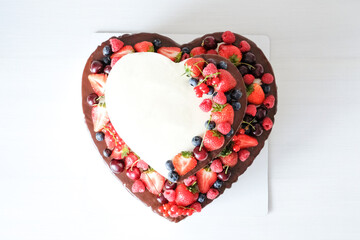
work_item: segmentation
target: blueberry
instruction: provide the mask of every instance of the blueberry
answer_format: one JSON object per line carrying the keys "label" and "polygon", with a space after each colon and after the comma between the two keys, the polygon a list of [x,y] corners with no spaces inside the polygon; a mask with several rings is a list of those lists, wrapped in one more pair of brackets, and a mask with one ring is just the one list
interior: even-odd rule
{"label": "blueberry", "polygon": [[154,39],[153,42],[154,47],[156,48],[160,48],[162,44],[161,40],[159,39]]}
{"label": "blueberry", "polygon": [[242,60],[243,62],[251,64],[256,62],[256,57],[253,53],[249,52],[248,52],[246,53],[245,53]]}
{"label": "blueberry", "polygon": [[254,65],[255,69],[252,70],[252,74],[253,74],[255,78],[260,78],[264,73],[264,69],[262,65],[260,64],[256,64]]}
{"label": "blueberry", "polygon": [[231,102],[231,104],[232,108],[233,106],[234,111],[236,111],[240,110],[241,106],[241,105],[238,101],[235,101]]}
{"label": "blueberry", "polygon": [[223,183],[223,181],[222,181],[218,179],[218,181],[217,179],[213,186],[214,188],[218,189],[222,187]]}
{"label": "blueberry", "polygon": [[231,91],[226,92],[225,95],[228,103],[229,102],[231,101]]}
{"label": "blueberry", "polygon": [[234,133],[234,129],[232,127],[230,131],[226,136],[227,137],[232,137],[230,136]]}
{"label": "blueberry", "polygon": [[172,171],[174,170],[174,166],[172,160],[167,160],[169,161],[166,161],[165,165],[167,170]]}
{"label": "blueberry", "polygon": [[225,69],[225,71],[228,67],[227,63],[224,61],[220,61],[217,66],[218,69]]}
{"label": "blueberry", "polygon": [[205,127],[207,130],[211,130],[215,128],[216,124],[214,121],[209,121],[211,122],[207,121],[205,123]]}
{"label": "blueberry", "polygon": [[214,87],[212,86],[208,86],[209,92],[208,91],[207,95],[212,95],[214,92]]}
{"label": "blueberry", "polygon": [[103,154],[105,157],[110,157],[112,153],[112,150],[108,149],[104,149]]}
{"label": "blueberry", "polygon": [[199,136],[195,136],[194,138],[193,136],[192,143],[195,147],[196,147],[200,146],[202,141],[202,138]]}
{"label": "blueberry", "polygon": [[95,136],[97,141],[103,141],[104,139],[104,133],[102,132],[97,132]]}
{"label": "blueberry", "polygon": [[176,182],[179,178],[179,174],[175,171],[170,171],[168,176],[170,181],[172,182]]}
{"label": "blueberry", "polygon": [[232,91],[231,94],[231,98],[235,100],[239,100],[242,96],[242,92],[240,90],[236,89]]}
{"label": "blueberry", "polygon": [[198,199],[196,200],[200,203],[203,203],[206,199],[206,195],[202,193],[199,193]]}
{"label": "blueberry", "polygon": [[104,56],[108,56],[111,55],[112,51],[111,46],[110,45],[106,45],[103,49],[103,51],[102,51]]}
{"label": "blueberry", "polygon": [[268,94],[269,93],[271,89],[270,85],[264,84],[261,85],[261,86],[265,94]]}
{"label": "blueberry", "polygon": [[189,84],[194,87],[196,87],[197,86],[199,81],[195,78],[190,78],[189,80]]}
{"label": "blueberry", "polygon": [[111,60],[109,56],[104,56],[106,57],[103,57],[102,61],[107,65],[109,65],[111,62]]}
{"label": "blueberry", "polygon": [[190,54],[190,49],[187,47],[183,47],[181,51],[184,53]]}
{"label": "blueberry", "polygon": [[249,73],[249,68],[248,67],[244,65],[240,65],[239,67],[238,65],[238,70],[239,70],[242,76],[243,76]]}

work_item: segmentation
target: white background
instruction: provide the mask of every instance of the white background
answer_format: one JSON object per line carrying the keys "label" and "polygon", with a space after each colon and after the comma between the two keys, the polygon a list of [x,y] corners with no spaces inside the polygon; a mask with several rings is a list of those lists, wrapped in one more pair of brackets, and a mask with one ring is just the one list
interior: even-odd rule
{"label": "white background", "polygon": [[[360,170],[359,128],[360,50],[359,1],[226,1],[134,1],[130,3],[123,1],[43,1],[8,1],[0,0],[0,79],[1,87],[0,150],[0,239],[119,239],[125,232],[128,237],[156,239],[197,238],[211,239],[228,238],[237,235],[239,239],[360,239]],[[96,151],[86,152],[91,140],[82,136],[87,134],[82,122],[78,121],[82,116],[80,102],[80,70],[89,54],[86,36],[95,31],[137,31],[179,33],[204,33],[228,29],[243,34],[267,34],[271,40],[271,59],[279,84],[279,110],[271,140],[269,156],[270,212],[266,217],[241,217],[230,221],[214,203],[205,209],[203,216],[214,207],[219,211],[219,217],[210,222],[205,217],[203,223],[197,223],[201,217],[190,218],[182,224],[171,224],[157,219],[145,225],[141,218],[119,225],[120,219],[128,217],[121,214],[121,210],[140,205],[123,206],[120,201],[119,184],[98,159]],[[48,76],[48,82],[43,82],[44,76]],[[54,180],[64,184],[53,185]],[[153,213],[144,210],[144,215]],[[108,191],[109,185],[115,191]]]}

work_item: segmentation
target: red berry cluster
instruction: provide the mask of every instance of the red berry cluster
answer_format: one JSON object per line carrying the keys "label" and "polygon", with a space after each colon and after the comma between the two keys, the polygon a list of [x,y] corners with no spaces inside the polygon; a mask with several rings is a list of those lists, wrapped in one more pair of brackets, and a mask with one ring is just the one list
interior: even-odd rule
{"label": "red berry cluster", "polygon": [[183,206],[178,206],[174,203],[170,203],[172,202],[164,204],[158,208],[158,211],[165,217],[170,217],[175,218],[181,216],[191,216],[195,211],[195,210],[191,208],[181,207]]}

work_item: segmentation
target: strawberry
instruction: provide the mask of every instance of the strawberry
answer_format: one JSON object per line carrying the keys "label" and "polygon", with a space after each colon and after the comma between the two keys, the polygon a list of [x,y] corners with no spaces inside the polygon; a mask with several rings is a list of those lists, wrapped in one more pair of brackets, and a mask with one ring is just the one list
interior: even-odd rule
{"label": "strawberry", "polygon": [[205,62],[205,60],[201,58],[191,58],[187,60],[186,61],[184,65],[185,67],[185,71],[187,75],[193,77],[197,77],[200,75],[201,75]]}
{"label": "strawberry", "polygon": [[146,41],[141,41],[143,42],[136,43],[134,46],[135,51],[138,52],[154,52],[154,48],[153,43]]}
{"label": "strawberry", "polygon": [[209,168],[204,168],[200,170],[196,173],[199,191],[202,193],[204,193],[208,192],[208,191],[215,182],[217,179],[217,174],[214,172]]}
{"label": "strawberry", "polygon": [[221,81],[217,84],[214,87],[217,92],[224,92],[224,93],[234,88],[237,84],[237,83],[234,77],[228,71],[223,69],[219,69],[220,74],[218,76],[220,80]]}
{"label": "strawberry", "polygon": [[[105,135],[105,141],[108,149],[114,149],[115,147],[119,147],[119,152],[125,144],[124,142],[119,136],[115,130],[110,121],[102,130],[102,131]],[[116,158],[119,159],[121,158]]]}
{"label": "strawberry", "polygon": [[235,166],[237,164],[238,160],[238,154],[235,152],[230,151],[228,152],[224,155],[220,155],[220,159],[224,166],[225,165],[231,167]]}
{"label": "strawberry", "polygon": [[240,149],[242,149],[257,146],[258,144],[258,142],[256,138],[249,136],[245,134],[241,134],[234,137],[234,141],[236,145],[238,145]]}
{"label": "strawberry", "polygon": [[216,50],[212,49],[209,50],[205,53],[208,54],[212,54],[217,55],[218,54]]}
{"label": "strawberry", "polygon": [[234,118],[234,111],[231,105],[229,104],[222,105],[214,103],[211,115],[212,122],[213,121],[217,124],[221,123],[222,122],[228,122],[231,124],[233,124]]}
{"label": "strawberry", "polygon": [[232,63],[236,65],[239,64],[242,58],[242,55],[240,49],[237,47],[232,45],[222,44],[221,44],[218,51],[219,55],[230,60]]}
{"label": "strawberry", "polygon": [[112,38],[108,41],[110,41],[111,49],[112,47],[112,52],[114,52],[114,53],[120,50],[124,45],[124,43],[120,40],[116,38]]}
{"label": "strawberry", "polygon": [[105,86],[107,78],[107,75],[105,74],[89,74],[88,77],[88,79],[95,93],[99,96],[103,96],[104,94]]}
{"label": "strawberry", "polygon": [[117,58],[118,60],[122,57],[126,55],[126,54],[133,53],[134,51],[133,47],[129,45],[127,45],[123,47],[117,52],[112,54],[110,58],[113,59],[113,58]]}
{"label": "strawberry", "polygon": [[215,130],[210,130],[206,131],[203,141],[203,143],[205,147],[208,151],[213,151],[218,149],[222,147],[225,141],[225,139],[223,135],[217,131]]}
{"label": "strawberry", "polygon": [[200,46],[201,47],[196,47],[192,49],[190,53],[190,57],[192,57],[198,55],[204,54],[206,53],[206,49],[205,48]]}
{"label": "strawberry", "polygon": [[112,134],[108,131],[105,131],[105,142],[108,149],[114,149],[116,145],[116,141]]}
{"label": "strawberry", "polygon": [[258,105],[262,104],[265,98],[265,94],[263,90],[259,84],[253,83],[247,89],[247,99],[249,103],[254,103],[252,104]]}
{"label": "strawberry", "polygon": [[154,170],[150,168],[149,170],[142,172],[140,178],[144,183],[148,191],[156,195],[157,195],[161,192],[165,182],[165,178],[157,172]]}
{"label": "strawberry", "polygon": [[197,163],[196,159],[193,156],[192,152],[187,152],[183,151],[175,156],[173,160],[173,164],[176,171],[180,176],[183,176],[184,175],[196,167]]}
{"label": "strawberry", "polygon": [[179,62],[181,58],[182,53],[180,48],[176,47],[160,47],[157,51],[157,53],[161,54],[167,57],[171,60],[175,62]]}
{"label": "strawberry", "polygon": [[197,199],[199,194],[198,193],[194,193],[188,190],[186,186],[183,184],[179,184],[176,189],[175,191],[176,193],[176,197],[175,201],[178,206],[183,206],[185,207],[194,203]]}
{"label": "strawberry", "polygon": [[223,42],[227,43],[225,44],[230,44],[234,43],[236,39],[235,40],[235,35],[230,31],[226,31],[222,34],[222,38]]}
{"label": "strawberry", "polygon": [[105,107],[104,104],[99,104],[92,107],[92,119],[94,127],[94,131],[97,132],[103,129],[104,126],[110,121]]}
{"label": "strawberry", "polygon": [[125,145],[117,145],[112,152],[112,153],[110,157],[114,159],[123,159],[125,157],[129,154],[130,150],[127,145],[123,144]]}

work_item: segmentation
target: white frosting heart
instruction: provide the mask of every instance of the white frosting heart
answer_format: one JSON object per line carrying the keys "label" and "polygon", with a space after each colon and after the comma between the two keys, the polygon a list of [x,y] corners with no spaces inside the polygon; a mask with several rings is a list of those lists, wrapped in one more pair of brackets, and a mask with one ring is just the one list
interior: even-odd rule
{"label": "white frosting heart", "polygon": [[188,82],[189,78],[185,75],[184,62],[175,63],[166,57],[156,53],[132,53],[124,56],[115,64],[110,73],[107,80],[105,94],[106,105],[111,122],[120,136],[131,149],[163,176],[167,177],[168,171],[165,166],[165,162],[169,160],[182,151],[190,151],[194,148],[191,142],[193,137],[198,135],[202,136],[205,131],[204,123],[209,119],[210,114],[201,111],[199,105],[203,99],[197,97]]}

